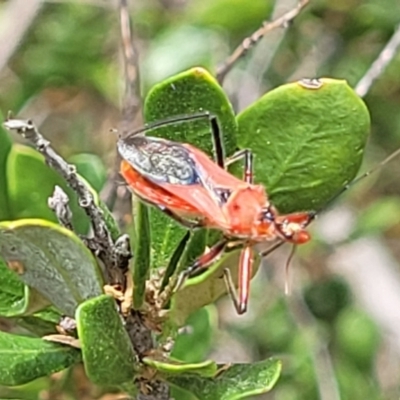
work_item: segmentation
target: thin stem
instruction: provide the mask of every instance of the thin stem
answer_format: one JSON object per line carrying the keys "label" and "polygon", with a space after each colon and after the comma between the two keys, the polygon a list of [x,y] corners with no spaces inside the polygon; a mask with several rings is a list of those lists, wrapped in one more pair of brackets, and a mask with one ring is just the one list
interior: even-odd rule
{"label": "thin stem", "polygon": [[125,92],[123,100],[122,111],[121,131],[122,135],[127,133],[134,128],[134,122],[137,115],[141,108],[140,88],[138,82],[140,82],[139,77],[138,54],[136,50],[133,38],[132,27],[127,0],[119,0],[120,23],[121,29],[121,35],[125,77]]}
{"label": "thin stem", "polygon": [[384,71],[388,65],[392,60],[395,56],[398,49],[400,45],[400,24],[377,58],[365,74],[360,80],[356,86],[355,91],[360,97],[364,97],[368,92],[373,83]]}
{"label": "thin stem", "polygon": [[282,27],[284,28],[288,26],[290,22],[294,19],[309,2],[309,0],[300,0],[297,6],[273,21],[269,23],[265,22],[263,23],[262,27],[257,30],[250,36],[244,39],[241,43],[228,58],[228,59],[217,68],[217,78],[218,82],[222,83],[226,75],[240,58],[241,58],[256,44],[269,32],[277,28]]}

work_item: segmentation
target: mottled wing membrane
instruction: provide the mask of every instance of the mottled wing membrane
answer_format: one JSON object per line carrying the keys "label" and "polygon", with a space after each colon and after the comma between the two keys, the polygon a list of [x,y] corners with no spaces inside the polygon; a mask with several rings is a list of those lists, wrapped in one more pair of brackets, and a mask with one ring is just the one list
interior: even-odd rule
{"label": "mottled wing membrane", "polygon": [[139,136],[133,136],[118,141],[118,150],[122,157],[137,171],[147,179],[153,182],[160,184],[167,183],[175,185],[192,185],[200,183],[200,178],[198,173],[198,169],[190,155],[190,151],[178,143],[158,138]]}

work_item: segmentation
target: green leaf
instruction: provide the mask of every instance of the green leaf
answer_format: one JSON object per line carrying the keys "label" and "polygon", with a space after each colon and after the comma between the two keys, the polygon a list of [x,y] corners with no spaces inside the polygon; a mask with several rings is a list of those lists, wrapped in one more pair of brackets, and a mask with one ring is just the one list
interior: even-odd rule
{"label": "green leaf", "polygon": [[177,335],[171,355],[172,357],[189,363],[198,362],[204,359],[210,350],[213,337],[213,327],[216,327],[217,317],[216,308],[212,305],[200,309],[189,317],[186,322],[187,329]]}
{"label": "green leaf", "polygon": [[322,207],[349,182],[355,177],[362,161],[363,153],[370,127],[369,113],[364,103],[344,80],[321,79],[321,88],[308,88],[303,84],[297,82],[284,85],[268,93],[245,110],[238,116],[239,132],[238,141],[241,148],[251,148],[255,155],[255,175],[258,181],[265,185],[273,204],[283,213],[304,210],[317,210]]}
{"label": "green leaf", "polygon": [[160,360],[150,357],[145,357],[143,360],[144,363],[149,366],[166,375],[179,375],[188,373],[197,375],[205,377],[211,377],[215,375],[217,371],[217,366],[215,362],[210,360],[205,361],[197,363],[184,363],[178,360],[171,358]]}
{"label": "green leaf", "polygon": [[75,165],[79,174],[84,177],[87,181],[93,188],[97,193],[101,190],[106,180],[106,170],[104,165],[101,159],[97,155],[88,153],[83,153],[74,155],[68,159],[68,162]]}
{"label": "green leaf", "polygon": [[133,270],[133,280],[134,284],[133,299],[133,305],[135,309],[139,309],[142,306],[146,287],[146,281],[150,275],[151,253],[151,236],[149,220],[149,206],[141,202],[137,201],[135,213],[136,212],[134,223],[135,230]]}
{"label": "green leaf", "polygon": [[22,327],[28,330],[34,334],[39,337],[56,333],[58,333],[56,327],[60,323],[62,316],[59,311],[51,307],[45,309],[32,315],[22,317],[17,319],[17,325]]}
{"label": "green leaf", "polygon": [[197,400],[237,400],[264,393],[270,391],[278,380],[281,370],[281,361],[274,359],[269,359],[261,362],[250,364],[238,364],[225,368],[226,366],[222,368],[220,373],[216,377],[210,378],[202,377],[191,374],[167,377],[168,382],[186,390],[195,396]]}
{"label": "green leaf", "polygon": [[26,285],[34,288],[66,315],[73,316],[78,304],[92,297],[102,294],[102,278],[95,259],[90,252],[77,236],[72,232],[48,221],[32,219],[9,222],[0,223],[0,254],[5,260],[9,267],[15,271]]}
{"label": "green leaf", "polygon": [[128,381],[133,381],[137,366],[134,352],[128,335],[122,323],[121,317],[118,313],[114,299],[106,294],[102,296],[89,300],[79,306],[76,313],[76,317],[78,334],[82,349],[82,353],[86,372],[91,381],[97,384],[104,385],[118,385]]}
{"label": "green leaf", "polygon": [[30,288],[23,283],[14,272],[11,271],[12,263],[8,266],[0,256],[0,315],[4,317],[13,317],[31,314],[49,305],[49,301],[42,296],[35,290]]}
{"label": "green leaf", "polygon": [[[202,274],[198,276],[188,279],[183,287],[175,293],[171,300],[170,318],[176,325],[181,326],[185,324],[188,317],[195,311],[204,306],[214,302],[227,292],[226,286],[223,277],[223,272],[225,268],[229,268],[234,282],[236,283],[238,279],[238,268],[240,249],[223,255],[220,260],[213,265]],[[257,272],[260,262],[259,258],[256,258],[253,266],[252,277]]]}
{"label": "green leaf", "polygon": [[87,233],[89,226],[89,220],[84,211],[79,207],[76,195],[66,184],[62,177],[45,164],[43,156],[33,149],[26,146],[18,145],[14,145],[9,155],[7,165],[7,176],[9,199],[10,207],[13,219],[32,218],[40,218],[55,222],[57,222],[55,214],[47,205],[48,199],[52,194],[56,185],[60,186],[68,196],[70,200],[70,205],[73,215],[73,220],[74,228],[80,233]]}
{"label": "green leaf", "polygon": [[45,341],[41,339],[24,337],[0,332],[0,384],[8,386],[20,385],[31,381],[39,377],[48,375],[66,368],[81,361],[80,352],[76,349]]}
{"label": "green leaf", "polygon": [[0,221],[8,219],[11,217],[9,210],[9,205],[7,189],[7,177],[6,172],[7,158],[11,149],[12,145],[11,139],[8,134],[3,127],[3,118],[0,112]]}
{"label": "green leaf", "polygon": [[[147,95],[144,107],[144,113],[146,122],[158,121],[180,115],[189,115],[200,112],[208,111],[217,116],[223,133],[223,142],[228,156],[236,150],[236,137],[237,127],[232,107],[224,92],[213,77],[205,70],[201,68],[194,68],[169,78],[154,86]],[[158,210],[151,209],[151,224],[154,253],[153,265],[157,267],[166,264],[170,256],[183,237],[185,230]],[[147,135],[160,136],[175,141],[185,143],[191,143],[213,156],[213,141],[209,122],[207,117],[202,120],[184,122],[151,130]],[[200,247],[199,254],[203,251]]]}

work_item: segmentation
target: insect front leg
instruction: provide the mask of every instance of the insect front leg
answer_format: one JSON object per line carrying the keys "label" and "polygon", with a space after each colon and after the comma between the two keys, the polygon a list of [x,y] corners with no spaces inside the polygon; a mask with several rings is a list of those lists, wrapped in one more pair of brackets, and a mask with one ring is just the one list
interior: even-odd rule
{"label": "insect front leg", "polygon": [[253,153],[248,149],[242,149],[233,154],[232,156],[225,160],[225,169],[230,165],[240,160],[244,159],[244,165],[243,180],[248,183],[252,184],[254,180],[254,172]]}
{"label": "insect front leg", "polygon": [[201,256],[192,264],[179,275],[178,281],[176,285],[175,290],[176,291],[180,288],[188,277],[196,275],[199,272],[206,269],[212,265],[224,252],[227,244],[230,242],[225,238],[215,244],[211,249]]}
{"label": "insect front leg", "polygon": [[234,283],[229,269],[227,267],[224,271],[224,279],[230,296],[232,300],[236,310],[238,314],[242,314],[246,312],[248,303],[250,283],[252,270],[254,259],[253,248],[249,245],[248,245],[242,249],[240,256],[239,264],[238,281],[238,294],[236,291]]}
{"label": "insect front leg", "polygon": [[223,144],[222,135],[218,122],[217,117],[213,115],[210,115],[210,122],[211,130],[214,146],[215,157],[215,161],[221,168],[225,169],[231,164],[240,160],[244,159],[244,175],[243,180],[249,183],[253,183],[253,156],[252,152],[248,149],[239,150],[230,157],[225,160],[224,153],[224,148]]}

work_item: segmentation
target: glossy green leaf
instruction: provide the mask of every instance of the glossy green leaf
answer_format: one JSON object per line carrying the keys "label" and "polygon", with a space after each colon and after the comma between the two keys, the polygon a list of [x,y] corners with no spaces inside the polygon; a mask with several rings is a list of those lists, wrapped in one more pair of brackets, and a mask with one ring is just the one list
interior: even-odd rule
{"label": "glossy green leaf", "polygon": [[104,165],[101,159],[97,155],[88,153],[83,153],[74,155],[68,159],[68,162],[73,164],[77,167],[77,172],[86,179],[88,183],[92,186],[95,191],[99,192],[102,188],[106,180],[106,170]]}
{"label": "glossy green leaf", "polygon": [[118,385],[133,380],[137,366],[134,352],[128,335],[122,323],[122,320],[117,311],[116,304],[113,298],[105,295],[89,300],[79,306],[76,313],[76,319],[79,339],[81,344],[83,358],[86,372],[91,381],[97,384],[104,385]]}
{"label": "glossy green leaf", "polygon": [[[154,86],[147,95],[145,102],[144,111],[146,122],[158,121],[176,116],[192,114],[207,111],[217,116],[223,133],[223,142],[228,156],[236,150],[236,137],[237,127],[232,107],[222,89],[211,75],[205,70],[201,68],[194,68],[174,76]],[[152,208],[151,215],[151,225],[153,240],[154,255],[153,266],[165,265],[186,231],[158,210]],[[213,141],[208,118],[195,121],[187,121],[152,130],[146,133],[150,136],[160,136],[172,140],[184,143],[191,143],[213,156]],[[198,248],[198,253],[202,252],[203,248]]]}
{"label": "glossy green leaf", "polygon": [[9,268],[4,260],[0,256],[0,316],[9,317],[13,317],[31,314],[45,307],[49,304],[49,301],[42,296],[35,290],[26,286],[12,270],[12,262]]}
{"label": "glossy green leaf", "polygon": [[281,361],[274,359],[269,359],[261,362],[250,364],[238,364],[222,367],[221,372],[214,377],[209,378],[198,376],[191,374],[167,377],[167,381],[172,384],[184,389],[191,393],[198,400],[237,400],[264,393],[270,391],[278,380],[281,370]]}
{"label": "glossy green leaf", "polygon": [[[171,307],[170,318],[176,325],[181,326],[185,324],[188,317],[195,311],[204,306],[214,302],[227,292],[226,286],[223,277],[223,272],[225,268],[229,268],[234,282],[236,283],[238,278],[238,266],[240,250],[227,253],[217,262],[201,275],[188,279],[183,287],[173,295],[171,302]],[[258,269],[260,263],[258,257],[253,264],[253,277]]]}
{"label": "glossy green leaf", "polygon": [[144,298],[146,286],[146,281],[150,275],[151,253],[151,237],[149,217],[149,206],[141,202],[136,202],[136,214],[134,220],[135,233],[134,248],[133,273],[134,290],[133,295],[133,305],[135,309],[139,309],[142,305]]}
{"label": "glossy green leaf", "polygon": [[6,170],[7,158],[11,149],[12,145],[11,140],[8,134],[3,127],[3,118],[0,112],[0,221],[3,220],[10,219],[11,216],[9,210],[9,206],[7,186],[7,179]]}
{"label": "glossy green leaf", "polygon": [[0,332],[0,384],[10,386],[20,385],[40,377],[48,375],[66,368],[81,361],[80,351],[70,347],[60,345],[35,338],[24,337]]}
{"label": "glossy green leaf", "polygon": [[25,284],[37,290],[66,315],[74,316],[75,310],[79,303],[102,293],[102,277],[95,259],[79,238],[72,232],[48,221],[32,219],[0,223],[0,253],[10,268],[14,270]]}
{"label": "glossy green leaf", "polygon": [[321,79],[319,88],[297,82],[281,86],[265,95],[245,110],[238,116],[239,132],[238,141],[241,148],[251,148],[255,155],[255,174],[257,181],[265,185],[271,200],[282,213],[304,210],[317,210],[322,207],[349,182],[355,177],[362,161],[363,153],[370,127],[369,113],[364,103],[344,80]]}
{"label": "glossy green leaf", "polygon": [[166,375],[176,375],[185,374],[189,373],[205,377],[211,377],[215,375],[217,371],[217,366],[215,362],[210,360],[197,363],[184,363],[178,360],[172,358],[160,360],[150,357],[145,357],[143,360],[144,363],[149,366]]}
{"label": "glossy green leaf", "polygon": [[46,165],[42,156],[35,150],[26,146],[18,145],[14,145],[9,155],[7,165],[7,175],[9,199],[10,207],[13,219],[26,218],[40,218],[55,222],[57,222],[55,214],[47,205],[48,199],[52,194],[56,185],[60,186],[68,196],[70,200],[70,205],[73,215],[73,220],[74,228],[80,233],[87,233],[89,226],[89,220],[84,211],[79,207],[75,193],[68,187],[63,179],[56,172]]}

